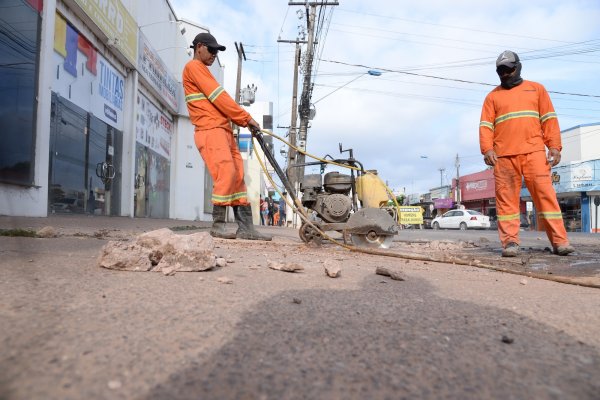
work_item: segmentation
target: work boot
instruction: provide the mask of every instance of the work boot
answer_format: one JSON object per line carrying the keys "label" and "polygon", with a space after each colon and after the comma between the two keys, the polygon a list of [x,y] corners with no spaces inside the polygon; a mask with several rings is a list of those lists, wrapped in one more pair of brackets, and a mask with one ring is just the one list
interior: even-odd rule
{"label": "work boot", "polygon": [[237,235],[233,232],[228,232],[225,230],[226,222],[226,212],[227,206],[221,206],[213,205],[213,224],[210,231],[210,235],[217,238],[230,239],[235,239]]}
{"label": "work boot", "polygon": [[510,241],[502,251],[502,257],[514,257],[518,255],[520,251],[519,244]]}
{"label": "work boot", "polygon": [[246,205],[244,206],[234,206],[234,211],[235,219],[238,224],[238,229],[236,233],[237,238],[251,240],[256,240],[271,241],[273,236],[269,235],[265,235],[258,232],[254,227],[252,217],[252,212],[251,205]]}
{"label": "work boot", "polygon": [[553,246],[553,253],[557,255],[564,256],[565,256],[575,251],[575,249],[570,245],[569,244],[565,245]]}

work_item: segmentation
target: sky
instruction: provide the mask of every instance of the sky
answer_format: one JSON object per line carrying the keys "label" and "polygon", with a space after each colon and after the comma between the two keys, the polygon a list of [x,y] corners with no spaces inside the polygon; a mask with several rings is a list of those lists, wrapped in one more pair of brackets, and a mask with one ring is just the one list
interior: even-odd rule
{"label": "sky", "polygon": [[[514,50],[522,60],[522,78],[542,83],[550,93],[562,130],[585,124],[600,123],[600,2],[596,0],[506,0],[501,2],[486,0],[426,0],[415,2],[392,0],[339,0],[338,5],[325,7],[314,62],[312,102],[317,110],[308,132],[307,151],[318,156],[341,157],[337,145],[353,149],[354,157],[368,169],[375,169],[394,191],[407,193],[425,193],[441,185],[451,184],[453,178],[486,169],[479,149],[478,129],[482,103],[485,97],[499,82],[495,69],[495,60],[503,50]],[[237,65],[235,42],[243,44],[247,59],[242,66],[241,86],[257,85],[256,101],[273,102],[274,134],[285,136],[290,125],[295,45],[277,41],[297,39],[306,28],[306,7],[290,6],[287,0],[170,0],[178,16],[205,26],[228,49],[218,55],[225,68],[224,88],[231,94],[235,92]],[[279,155],[280,143],[274,147],[282,166],[286,163]],[[369,69],[381,72],[380,77],[368,74]],[[299,95],[303,88],[300,69]]]}

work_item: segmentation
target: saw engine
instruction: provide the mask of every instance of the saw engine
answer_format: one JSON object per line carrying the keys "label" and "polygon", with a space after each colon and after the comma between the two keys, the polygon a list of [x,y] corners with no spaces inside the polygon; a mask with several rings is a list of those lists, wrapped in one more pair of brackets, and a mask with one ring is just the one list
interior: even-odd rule
{"label": "saw engine", "polygon": [[[342,223],[347,221],[350,215],[352,208],[352,201],[349,195],[352,188],[352,181],[351,176],[334,171],[326,174],[323,177],[319,174],[315,174],[305,175],[301,190],[303,193],[302,200],[302,204],[306,207],[316,212],[319,218],[326,222],[333,223]],[[323,178],[323,183],[320,182]]]}

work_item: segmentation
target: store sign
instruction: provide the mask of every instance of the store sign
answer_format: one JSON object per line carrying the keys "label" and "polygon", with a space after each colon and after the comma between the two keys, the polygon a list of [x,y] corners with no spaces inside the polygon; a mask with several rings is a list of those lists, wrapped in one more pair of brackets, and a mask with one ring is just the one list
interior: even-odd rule
{"label": "store sign", "polygon": [[424,211],[422,207],[418,206],[399,206],[400,224],[423,224],[423,213]]}
{"label": "store sign", "polygon": [[111,120],[116,123],[118,116],[118,111],[123,111],[124,91],[124,78],[109,64],[101,58],[99,60],[99,79],[97,79],[97,84],[98,92],[103,100],[95,105],[96,109],[94,115],[100,113]]}
{"label": "store sign", "polygon": [[584,164],[576,164],[571,166],[571,180],[573,188],[587,188],[593,186],[593,179],[594,173],[593,166],[588,163]]}
{"label": "store sign", "polygon": [[138,68],[140,74],[157,93],[165,103],[171,107],[172,111],[177,112],[178,108],[178,93],[180,85],[176,79],[169,71],[166,65],[158,54],[151,46],[149,42],[143,34],[139,31]]}
{"label": "store sign", "polygon": [[132,65],[136,66],[137,36],[137,25],[135,21],[127,11],[120,0],[74,0],[76,3],[109,39],[109,43],[119,50]]}
{"label": "store sign", "polygon": [[480,181],[467,182],[465,186],[466,191],[483,191],[487,189],[488,185],[488,181],[486,180],[478,180]]}
{"label": "store sign", "polygon": [[54,41],[54,52],[53,59],[56,66],[56,78],[52,84],[52,90],[88,112],[92,112],[95,116],[110,125],[122,131],[123,127],[124,77],[101,55],[95,49],[85,37],[80,34],[60,15],[56,14]]}
{"label": "store sign", "polygon": [[136,132],[136,141],[149,148],[168,160],[170,160],[171,144],[171,139],[174,132],[174,126],[173,121],[170,116],[161,111],[144,95],[138,92],[137,99]]}
{"label": "store sign", "polygon": [[433,200],[435,208],[438,209],[447,209],[452,208],[452,207],[454,203],[452,199],[448,198],[444,199],[435,199]]}
{"label": "store sign", "polygon": [[[556,194],[574,192],[587,192],[600,190],[600,175],[596,172],[600,170],[600,160],[591,160],[589,161],[575,162],[565,165],[560,165],[552,169],[551,178]],[[521,191],[521,197],[531,197],[529,192],[526,188]]]}

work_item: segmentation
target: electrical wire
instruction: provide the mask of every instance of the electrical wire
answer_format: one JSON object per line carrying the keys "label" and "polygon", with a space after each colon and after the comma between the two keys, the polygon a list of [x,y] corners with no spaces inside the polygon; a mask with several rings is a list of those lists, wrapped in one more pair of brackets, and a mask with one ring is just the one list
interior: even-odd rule
{"label": "electrical wire", "polygon": [[[460,79],[443,77],[439,76],[410,72],[402,70],[398,70],[380,67],[367,66],[362,64],[354,64],[341,61],[323,59],[322,61],[331,63],[357,67],[373,70],[377,70],[387,72],[409,75],[441,80],[458,82],[462,83],[482,85],[484,86],[495,87],[499,85],[493,84],[481,82],[472,81]],[[573,93],[556,91],[552,91],[548,90],[549,93],[561,94],[565,95],[585,97],[600,98],[600,95],[594,95],[577,93]]]}

